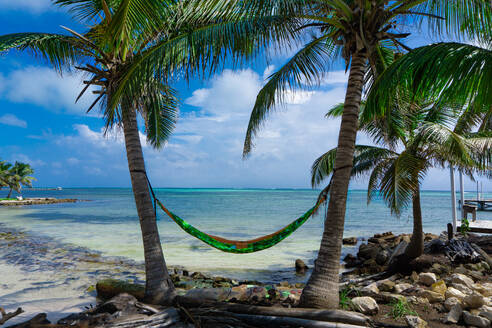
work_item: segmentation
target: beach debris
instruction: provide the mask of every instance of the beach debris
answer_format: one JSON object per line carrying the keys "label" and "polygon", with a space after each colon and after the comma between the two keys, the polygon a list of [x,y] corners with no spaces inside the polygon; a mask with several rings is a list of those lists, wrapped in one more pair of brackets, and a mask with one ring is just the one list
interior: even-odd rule
{"label": "beach debris", "polygon": [[144,299],[145,291],[145,287],[142,285],[129,283],[121,280],[113,279],[103,279],[105,280],[98,281],[96,285],[97,297],[103,300],[108,300],[120,294],[126,293],[132,295],[137,299],[141,301]]}
{"label": "beach debris", "polygon": [[51,323],[47,318],[47,314],[45,313],[41,313],[36,315],[31,319],[25,322],[14,325],[9,326],[8,328],[24,328],[41,327],[44,325],[50,325]]}
{"label": "beach debris", "polygon": [[0,307],[0,312],[1,316],[0,321],[0,325],[2,325],[7,321],[12,318],[24,312],[22,308],[19,307],[16,311],[7,313],[3,307]]}

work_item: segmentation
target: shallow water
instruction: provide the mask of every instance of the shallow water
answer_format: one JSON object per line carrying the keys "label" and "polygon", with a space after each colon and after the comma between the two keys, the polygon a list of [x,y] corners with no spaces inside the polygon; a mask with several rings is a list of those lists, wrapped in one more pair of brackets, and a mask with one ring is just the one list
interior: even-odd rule
{"label": "shallow water", "polygon": [[[24,197],[36,197],[51,196],[61,198],[75,198],[86,201],[74,203],[5,208],[0,208],[0,222],[8,226],[27,231],[31,234],[50,237],[57,241],[85,247],[99,251],[108,256],[122,256],[139,261],[144,260],[139,225],[131,189],[95,189],[65,189],[61,191],[25,191]],[[271,233],[286,225],[302,214],[313,205],[318,195],[318,191],[308,190],[160,189],[156,189],[157,196],[170,209],[178,215],[203,231],[231,239],[249,239]],[[322,215],[315,216],[291,236],[273,248],[258,253],[237,255],[220,252],[186,234],[163,213],[159,211],[158,222],[166,260],[169,265],[180,265],[192,270],[199,270],[244,279],[255,279],[270,282],[288,278],[297,279],[293,273],[293,263],[298,257],[312,264],[319,246],[322,229]],[[350,191],[345,228],[345,236],[365,237],[385,231],[392,231],[396,233],[411,232],[411,212],[405,210],[399,218],[393,216],[380,199],[375,199],[367,206],[366,191]],[[449,192],[423,192],[421,197],[425,232],[440,233],[451,219],[450,198]],[[478,212],[479,219],[492,219],[492,212]],[[344,248],[344,253],[353,251],[353,247]]]}

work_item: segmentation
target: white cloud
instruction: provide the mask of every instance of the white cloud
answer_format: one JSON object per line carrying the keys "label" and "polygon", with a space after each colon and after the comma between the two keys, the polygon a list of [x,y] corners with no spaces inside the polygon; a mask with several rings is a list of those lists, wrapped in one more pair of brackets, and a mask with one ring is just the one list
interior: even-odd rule
{"label": "white cloud", "polygon": [[0,10],[4,11],[8,10],[25,11],[32,13],[37,14],[48,11],[56,11],[55,7],[50,0],[0,0]]}
{"label": "white cloud", "polygon": [[[1,79],[0,84],[4,86],[0,88],[0,97],[15,103],[27,103],[37,105],[53,111],[61,111],[74,114],[85,115],[85,111],[88,109],[95,97],[92,95],[90,90],[81,98],[77,104],[74,101],[83,87],[82,83],[83,77],[81,74],[65,74],[61,77],[55,70],[45,67],[38,67],[30,66],[22,69],[12,71]],[[94,109],[95,113],[98,110]]]}
{"label": "white cloud", "polygon": [[27,128],[27,122],[23,120],[19,119],[19,118],[12,114],[5,114],[1,116],[0,117],[0,124],[2,124],[19,127],[23,128]]}

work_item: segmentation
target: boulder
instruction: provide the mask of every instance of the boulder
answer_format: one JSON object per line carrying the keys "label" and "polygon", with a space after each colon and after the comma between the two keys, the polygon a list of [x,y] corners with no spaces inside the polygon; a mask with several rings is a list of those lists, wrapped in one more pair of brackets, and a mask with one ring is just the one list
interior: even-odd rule
{"label": "boulder", "polygon": [[394,290],[395,284],[393,281],[386,279],[381,281],[380,281],[377,283],[379,290],[385,292],[390,292]]}
{"label": "boulder", "polygon": [[355,311],[368,315],[370,315],[377,314],[379,310],[379,306],[373,298],[365,296],[361,297],[356,297],[352,299],[352,304],[354,308]]}
{"label": "boulder", "polygon": [[354,267],[357,265],[357,258],[353,255],[349,253],[349,254],[346,255],[343,260],[346,264],[345,267],[349,268]]}
{"label": "boulder", "polygon": [[485,304],[485,301],[483,296],[477,293],[473,293],[472,295],[467,295],[463,300],[463,304],[465,308],[470,309],[477,309],[481,307]]}
{"label": "boulder", "polygon": [[463,274],[458,273],[454,273],[451,277],[453,285],[454,284],[461,284],[466,286],[471,289],[474,283],[473,279],[469,278],[469,277]]}
{"label": "boulder", "polygon": [[467,311],[463,311],[463,316],[464,322],[468,325],[480,328],[490,328],[491,321],[486,318],[478,316],[479,315],[474,315]]}
{"label": "boulder", "polygon": [[445,293],[447,289],[447,287],[444,281],[441,280],[437,282],[432,284],[431,286],[431,290],[435,292],[439,293],[443,295],[445,295]]}
{"label": "boulder", "polygon": [[487,297],[492,296],[492,283],[490,283],[486,282],[481,284],[477,283],[472,286],[472,289],[478,292],[484,296]]}
{"label": "boulder", "polygon": [[465,295],[469,295],[473,293],[473,290],[462,284],[457,283],[453,283],[452,286],[453,287],[458,290],[465,294]]}
{"label": "boulder", "polygon": [[364,293],[370,293],[379,294],[379,288],[377,287],[377,283],[372,283],[362,288],[361,291]]}
{"label": "boulder", "polygon": [[458,299],[454,297],[451,297],[447,299],[446,300],[444,303],[445,308],[449,311],[453,308],[453,306],[457,304],[461,304],[461,301]]}
{"label": "boulder", "polygon": [[450,323],[454,324],[458,323],[462,315],[463,311],[463,310],[460,304],[456,304],[452,306],[449,312],[446,316],[445,319],[445,323]]}
{"label": "boulder", "polygon": [[387,250],[381,250],[377,255],[375,260],[377,264],[382,265],[387,264],[385,263],[389,260],[390,254]]}
{"label": "boulder", "polygon": [[360,245],[359,250],[357,254],[357,257],[365,260],[375,258],[379,252],[381,248],[377,245],[373,244],[364,244]]}
{"label": "boulder", "polygon": [[408,289],[413,288],[413,285],[408,283],[398,283],[400,284],[396,284],[394,288],[395,293],[397,293],[399,294]]}
{"label": "boulder", "polygon": [[405,320],[409,328],[424,328],[428,327],[428,326],[427,322],[417,316],[405,316]]}
{"label": "boulder", "polygon": [[482,308],[479,314],[479,316],[486,318],[491,321],[492,321],[492,309],[484,309]]}
{"label": "boulder", "polygon": [[420,292],[420,296],[423,297],[427,298],[430,303],[444,302],[445,300],[444,296],[442,294],[438,293],[428,290],[422,290],[424,291]]}
{"label": "boulder", "polygon": [[348,238],[343,238],[342,242],[344,246],[345,245],[356,245],[357,243],[357,238],[355,237],[346,237]]}
{"label": "boulder", "polygon": [[453,287],[448,287],[445,293],[445,298],[447,299],[452,298],[456,298],[461,301],[462,300],[464,299],[466,295],[464,293],[457,289]]}
{"label": "boulder", "polygon": [[300,259],[296,259],[295,264],[296,273],[301,274],[305,274],[305,272],[310,268]]}
{"label": "boulder", "polygon": [[431,286],[433,284],[437,282],[437,278],[435,274],[434,273],[426,272],[424,273],[420,273],[419,276],[419,282],[427,286]]}

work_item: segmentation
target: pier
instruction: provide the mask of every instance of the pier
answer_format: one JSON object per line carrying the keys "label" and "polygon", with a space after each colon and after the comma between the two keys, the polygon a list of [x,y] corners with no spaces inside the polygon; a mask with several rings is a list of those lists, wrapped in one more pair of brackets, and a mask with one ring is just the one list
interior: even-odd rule
{"label": "pier", "polygon": [[464,202],[465,204],[470,205],[476,206],[478,211],[492,210],[492,199],[465,199]]}

